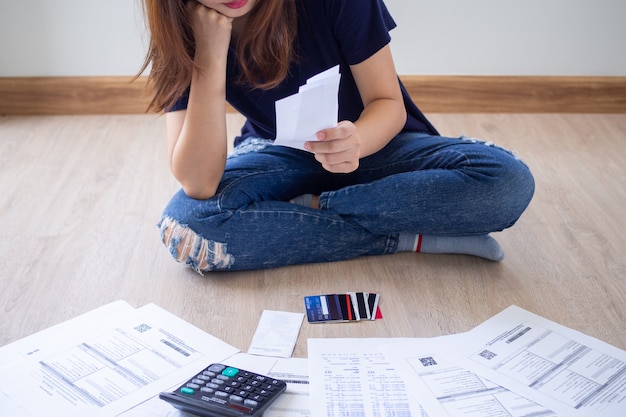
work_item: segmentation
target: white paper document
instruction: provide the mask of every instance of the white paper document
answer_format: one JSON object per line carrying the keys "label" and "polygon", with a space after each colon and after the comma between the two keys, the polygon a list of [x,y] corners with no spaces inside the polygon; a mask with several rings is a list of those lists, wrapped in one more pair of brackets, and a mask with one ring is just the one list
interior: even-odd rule
{"label": "white paper document", "polygon": [[297,340],[304,317],[304,313],[298,313],[264,310],[248,350],[249,354],[288,358],[291,356]]}
{"label": "white paper document", "polygon": [[[181,411],[165,401],[160,399],[157,395],[129,410],[117,415],[120,417],[190,417],[190,415]],[[171,387],[168,391],[176,389],[179,385]]]}
{"label": "white paper document", "polygon": [[474,373],[451,362],[440,354],[454,347],[464,347],[466,335],[459,334],[429,339],[408,339],[396,344],[384,345],[382,349],[398,371],[411,393],[419,402],[431,417],[466,417],[489,416],[525,417],[557,417],[556,413],[544,407],[502,387]]}
{"label": "white paper document", "polygon": [[84,338],[94,337],[101,333],[102,329],[119,320],[123,320],[135,311],[134,307],[123,301],[116,301],[103,306],[48,328],[4,346],[0,347],[0,374],[4,373],[2,368],[13,364],[24,359],[37,360],[61,349],[66,346],[72,346],[81,342]]}
{"label": "white paper document", "polygon": [[[116,314],[113,310],[109,320],[96,314],[98,321],[81,320],[74,321],[72,343],[69,347],[65,341],[56,343],[56,347],[47,347],[0,369],[0,402],[6,402],[10,405],[0,403],[0,411],[5,407],[20,408],[25,411],[18,416],[66,416],[71,415],[114,416],[185,380],[195,372],[213,362],[219,362],[236,353],[237,349],[191,325],[153,304],[130,311],[120,304],[123,314]],[[43,334],[51,345],[68,334],[69,326],[60,326]],[[32,340],[43,343],[44,337],[36,335]],[[16,350],[12,348],[4,350],[13,356]],[[24,348],[30,344],[22,342]]]}
{"label": "white paper document", "polygon": [[321,130],[337,126],[338,120],[338,94],[341,76],[338,65],[307,80],[306,84],[300,87],[299,92],[280,100],[275,103],[277,136],[274,145],[286,146],[304,150],[304,142],[317,140],[315,135]]}
{"label": "white paper document", "polygon": [[587,416],[626,417],[626,352],[596,339],[558,324],[517,307],[512,306],[467,333],[462,352],[450,352],[449,358],[458,364],[514,392],[557,412],[559,416]]}
{"label": "white paper document", "polygon": [[428,416],[408,390],[404,382],[394,367],[380,349],[381,345],[402,339],[308,339],[311,406],[311,415],[316,417],[349,416],[385,416],[424,417]]}
{"label": "white paper document", "polygon": [[264,417],[307,417],[311,415],[310,410],[308,360],[299,358],[290,358],[288,359],[278,359],[275,365],[267,375],[273,378],[280,379],[287,383],[287,389],[264,413]]}

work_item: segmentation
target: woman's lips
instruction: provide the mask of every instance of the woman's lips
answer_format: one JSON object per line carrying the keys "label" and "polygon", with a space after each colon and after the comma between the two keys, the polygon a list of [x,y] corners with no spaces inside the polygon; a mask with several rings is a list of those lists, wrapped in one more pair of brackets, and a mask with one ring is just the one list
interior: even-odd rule
{"label": "woman's lips", "polygon": [[245,6],[248,1],[249,0],[235,0],[225,4],[226,7],[233,9],[238,9],[244,6]]}

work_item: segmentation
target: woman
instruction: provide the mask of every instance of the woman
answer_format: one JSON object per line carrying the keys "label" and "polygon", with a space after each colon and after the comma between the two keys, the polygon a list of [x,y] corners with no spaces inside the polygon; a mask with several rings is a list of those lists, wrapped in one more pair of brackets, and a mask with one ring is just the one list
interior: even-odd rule
{"label": "woman", "polygon": [[[504,256],[498,244],[489,234],[512,226],[529,204],[534,190],[534,179],[526,166],[507,151],[473,139],[441,137],[415,105],[396,75],[389,44],[395,23],[381,0],[144,0],[152,40],[144,68],[151,64],[149,83],[153,92],[152,109],[165,111],[170,169],[182,186],[166,208],[160,223],[162,239],[174,257],[197,271],[259,269],[299,263],[337,261],[365,255],[391,254],[400,251],[469,254],[498,262]],[[305,151],[271,144],[276,135],[275,102],[295,93],[309,78],[339,64],[341,73],[338,126],[317,132],[317,140],[305,143]],[[227,156],[226,101],[248,118],[231,154]]]}

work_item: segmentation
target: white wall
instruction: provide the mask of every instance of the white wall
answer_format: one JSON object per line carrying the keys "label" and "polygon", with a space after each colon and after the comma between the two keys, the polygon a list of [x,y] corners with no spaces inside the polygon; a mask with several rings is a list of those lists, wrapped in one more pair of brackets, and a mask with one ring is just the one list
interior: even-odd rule
{"label": "white wall", "polygon": [[57,76],[104,75],[132,75],[140,68],[144,55],[146,42],[140,0],[0,0],[0,76]]}
{"label": "white wall", "polygon": [[399,26],[393,34],[393,47],[397,66],[401,74],[538,75],[626,75],[626,0],[385,0]]}
{"label": "white wall", "polygon": [[[626,0],[385,0],[400,27],[393,31],[392,46],[399,74],[510,75],[626,75]],[[33,76],[130,75],[140,67],[145,52],[146,42],[139,0],[0,0],[0,77]]]}

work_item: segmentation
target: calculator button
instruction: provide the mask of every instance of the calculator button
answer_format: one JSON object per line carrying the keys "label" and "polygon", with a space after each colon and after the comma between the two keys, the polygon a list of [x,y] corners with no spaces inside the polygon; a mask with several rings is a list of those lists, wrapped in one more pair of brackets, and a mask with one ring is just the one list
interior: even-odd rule
{"label": "calculator button", "polygon": [[228,367],[222,371],[222,375],[229,377],[234,377],[239,373],[239,369],[231,367]]}
{"label": "calculator button", "polygon": [[214,395],[217,397],[225,398],[229,397],[230,394],[227,393],[222,391],[216,391]]}
{"label": "calculator button", "polygon": [[200,379],[204,381],[209,381],[213,378],[212,377],[202,374],[201,374],[197,376],[197,379]]}
{"label": "calculator button", "polygon": [[220,385],[224,384],[225,381],[221,379],[217,378],[216,378],[212,380],[211,379],[211,383],[217,384]]}
{"label": "calculator button", "polygon": [[233,395],[230,396],[229,399],[230,402],[239,404],[243,404],[244,399],[242,397],[233,394]]}
{"label": "calculator button", "polygon": [[207,385],[206,383],[206,387],[214,389],[216,389],[220,388],[220,385],[212,383],[208,383]]}
{"label": "calculator button", "polygon": [[217,373],[221,373],[226,367],[225,365],[218,364],[214,364],[210,366],[206,369],[209,371]]}
{"label": "calculator button", "polygon": [[181,393],[188,395],[193,395],[195,392],[195,390],[191,388],[187,387],[182,387],[180,390]]}
{"label": "calculator button", "polygon": [[201,388],[201,391],[205,393],[213,393],[215,390],[206,386]]}
{"label": "calculator button", "polygon": [[255,401],[260,402],[264,401],[266,397],[260,394],[254,394],[256,395],[252,395],[250,398]]}
{"label": "calculator button", "polygon": [[244,401],[244,405],[248,406],[252,408],[256,407],[258,406],[258,402],[254,400],[249,399],[245,399]]}
{"label": "calculator button", "polygon": [[202,385],[206,383],[204,380],[197,378],[193,378],[191,382],[195,384]]}
{"label": "calculator button", "polygon": [[199,389],[200,387],[200,385],[193,383],[188,383],[186,386],[189,388],[193,389],[196,390],[194,389]]}
{"label": "calculator button", "polygon": [[207,371],[203,371],[203,373],[202,374],[208,377],[213,378],[217,375],[215,372]]}

